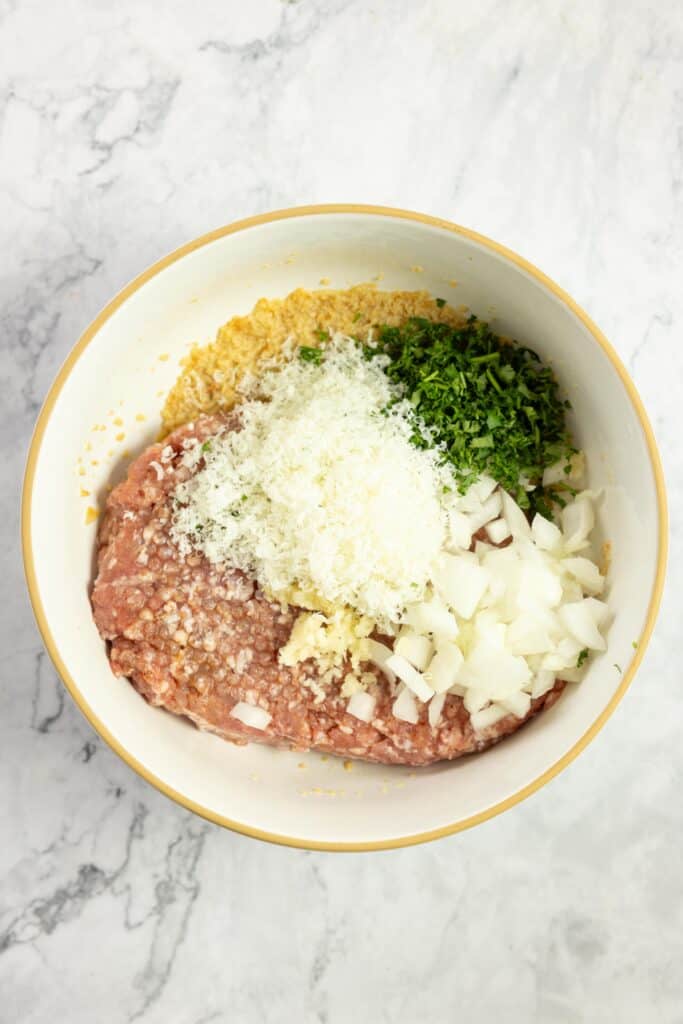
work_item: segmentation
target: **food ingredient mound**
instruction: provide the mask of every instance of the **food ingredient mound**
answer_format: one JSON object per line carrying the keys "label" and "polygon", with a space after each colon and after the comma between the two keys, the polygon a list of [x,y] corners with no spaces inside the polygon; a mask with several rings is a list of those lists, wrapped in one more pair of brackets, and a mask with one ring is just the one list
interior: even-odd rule
{"label": "food ingredient mound", "polygon": [[230,410],[240,398],[238,385],[245,373],[254,371],[263,361],[279,356],[288,338],[295,337],[302,346],[318,347],[326,338],[329,330],[364,337],[373,324],[399,325],[411,317],[425,317],[455,326],[465,323],[464,312],[437,301],[426,291],[380,291],[372,284],[363,284],[344,290],[309,291],[299,288],[283,299],[260,299],[248,315],[235,317],[220,328],[215,341],[207,346],[196,346],[183,363],[183,371],[168,396],[162,414],[165,434],[179,425],[195,420],[199,414]]}
{"label": "food ingredient mound", "polygon": [[530,348],[506,342],[492,332],[486,323],[471,315],[466,324],[456,326],[416,317],[397,327],[381,326],[372,344],[365,347],[368,357],[389,357],[386,374],[404,389],[421,420],[430,428],[432,437],[416,436],[415,442],[422,447],[436,440],[459,475],[463,490],[483,473],[488,473],[522,505],[550,515],[550,500],[557,500],[557,487],[552,495],[545,495],[541,486],[545,468],[561,459],[567,462],[574,453],[565,424],[565,411],[569,403],[561,399],[553,373]]}
{"label": "food ingredient mound", "polygon": [[299,357],[267,370],[244,386],[246,401],[238,408],[239,427],[189,451],[186,464],[196,466],[202,457],[206,465],[177,489],[174,535],[182,550],[200,549],[213,564],[222,562],[252,574],[267,593],[284,596],[294,585],[340,608],[348,605],[382,625],[397,620],[405,606],[421,598],[446,538],[448,520],[443,501],[453,489],[452,475],[434,448],[418,448],[411,442],[417,428],[413,413],[384,373],[385,359],[366,360],[361,347],[352,339],[339,334],[326,346],[324,359],[310,358],[310,348],[299,349]]}

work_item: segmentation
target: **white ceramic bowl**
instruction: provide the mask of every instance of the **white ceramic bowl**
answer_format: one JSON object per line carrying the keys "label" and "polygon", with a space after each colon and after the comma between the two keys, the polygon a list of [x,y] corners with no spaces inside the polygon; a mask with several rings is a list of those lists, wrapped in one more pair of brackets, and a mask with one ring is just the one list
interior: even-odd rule
{"label": "white ceramic bowl", "polygon": [[[652,432],[632,382],[606,339],[567,295],[528,263],[489,240],[450,223],[407,212],[372,207],[332,206],[289,210],[258,217],[217,230],[172,253],[138,277],[103,310],[76,345],[54,383],[39,417],[29,456],[24,489],[23,540],[27,579],[36,616],[47,648],[70,693],[93,726],[129,765],[171,798],[211,820],[247,834],[293,845],[341,850],[393,847],[445,835],[485,820],[530,794],[565,767],[599,730],[627,688],[641,658],[656,615],[665,570],[666,516],[663,478]],[[85,507],[103,498],[113,474],[124,470],[123,448],[135,455],[156,437],[163,392],[171,385],[189,342],[211,340],[217,327],[235,314],[247,313],[260,296],[282,297],[298,286],[319,287],[322,278],[337,288],[377,279],[381,288],[425,288],[490,320],[495,330],[523,341],[551,363],[572,402],[574,434],[587,453],[590,486],[605,490],[599,509],[599,533],[613,545],[608,598],[613,614],[607,653],[593,660],[584,682],[568,689],[554,708],[487,753],[419,771],[354,763],[349,771],[339,759],[226,743],[161,710],[150,708],[127,681],[112,677],[103,644],[92,621],[89,598],[96,525],[84,525]]]}

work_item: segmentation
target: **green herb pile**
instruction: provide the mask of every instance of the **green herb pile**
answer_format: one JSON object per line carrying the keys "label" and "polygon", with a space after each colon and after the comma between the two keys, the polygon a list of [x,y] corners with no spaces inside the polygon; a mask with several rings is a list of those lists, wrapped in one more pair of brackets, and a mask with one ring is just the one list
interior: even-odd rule
{"label": "green herb pile", "polygon": [[[552,501],[563,503],[556,488],[551,495],[540,486],[544,468],[575,452],[565,425],[565,411],[570,404],[560,398],[553,373],[531,349],[502,341],[486,324],[473,316],[460,328],[422,318],[412,318],[399,327],[379,326],[374,344],[363,346],[367,358],[387,355],[390,360],[385,371],[391,380],[401,385],[417,414],[433,435],[433,441],[442,447],[445,459],[454,467],[461,491],[466,489],[480,474],[487,472],[515,497],[520,506],[550,515]],[[417,429],[412,440],[418,447],[427,447],[429,442]],[[534,485],[529,492],[524,484]]]}

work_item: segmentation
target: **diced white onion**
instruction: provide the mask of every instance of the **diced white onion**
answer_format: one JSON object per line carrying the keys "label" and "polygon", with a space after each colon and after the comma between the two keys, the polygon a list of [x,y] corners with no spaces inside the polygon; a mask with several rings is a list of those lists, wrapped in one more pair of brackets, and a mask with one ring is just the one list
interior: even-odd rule
{"label": "diced white onion", "polygon": [[471,544],[473,530],[470,524],[469,516],[465,513],[455,510],[451,510],[448,517],[450,539],[454,547],[459,549],[468,550]]}
{"label": "diced white onion", "polygon": [[272,717],[270,713],[263,708],[240,701],[230,710],[230,715],[240,721],[247,726],[259,730],[264,730],[268,725]]}
{"label": "diced white onion", "polygon": [[504,649],[491,648],[483,644],[478,644],[470,651],[460,671],[459,680],[461,684],[476,690],[494,700],[503,699],[526,687],[531,677],[531,672],[524,658],[514,656]]}
{"label": "diced white onion", "polygon": [[600,594],[604,587],[604,578],[600,573],[596,564],[589,559],[584,557],[571,557],[563,559],[562,563],[562,567],[576,579],[584,590],[590,594]]}
{"label": "diced white onion", "polygon": [[[572,635],[582,644],[588,648],[601,651],[606,649],[606,643],[598,628],[598,615],[602,613],[589,603],[592,599],[588,598],[583,601],[566,604],[560,608],[558,613],[562,622]],[[594,605],[600,606],[601,602],[593,601]]]}
{"label": "diced white onion", "polygon": [[503,490],[502,493],[502,507],[503,515],[507,522],[513,537],[531,537],[531,528],[527,519],[523,511],[509,493]]}
{"label": "diced white onion", "polygon": [[531,698],[526,692],[518,692],[505,699],[500,702],[503,708],[520,719],[524,719],[530,710]]}
{"label": "diced white onion", "polygon": [[563,545],[566,553],[572,553],[583,548],[594,525],[594,513],[591,498],[585,491],[572,502],[563,508],[561,517],[564,540]]}
{"label": "diced white onion", "polygon": [[508,538],[511,534],[507,521],[503,518],[498,518],[486,525],[486,532],[492,543],[498,545]]}
{"label": "diced white onion", "polygon": [[501,490],[496,490],[487,500],[469,514],[470,524],[473,533],[476,533],[479,529],[499,516],[502,508]]}
{"label": "diced white onion", "polygon": [[394,645],[394,652],[403,657],[418,670],[423,671],[427,668],[432,656],[434,648],[431,640],[427,637],[421,636],[411,631],[399,636]]}
{"label": "diced white onion", "polygon": [[391,669],[402,682],[423,702],[430,700],[433,695],[434,691],[428,684],[422,674],[417,671],[406,659],[399,654],[393,654],[387,663],[387,667]]}
{"label": "diced white onion", "polygon": [[489,706],[471,715],[471,723],[475,732],[479,732],[496,724],[502,719],[506,717],[509,713],[506,709],[495,704]]}
{"label": "diced white onion", "polygon": [[395,680],[395,674],[387,666],[387,662],[393,653],[389,647],[382,643],[373,639],[367,639],[364,645],[367,651],[367,659],[379,668],[392,684]]}
{"label": "diced white onion", "polygon": [[530,692],[531,699],[536,699],[544,695],[554,688],[556,677],[554,672],[542,669],[534,676]]}
{"label": "diced white onion", "polygon": [[348,702],[346,710],[352,716],[368,724],[372,719],[376,704],[376,698],[363,690],[352,695]]}
{"label": "diced white onion", "polygon": [[543,669],[556,671],[574,668],[576,665],[580,654],[583,648],[582,643],[573,636],[565,636],[550,652],[543,657],[541,665]]}
{"label": "diced white onion", "polygon": [[471,618],[479,602],[485,593],[491,578],[489,571],[481,566],[461,556],[444,554],[441,565],[434,574],[434,584],[440,596],[464,619]]}
{"label": "diced white onion", "polygon": [[474,640],[479,644],[494,649],[503,650],[506,645],[506,639],[507,627],[493,611],[486,609],[477,613],[474,622]]}
{"label": "diced white onion", "polygon": [[459,509],[466,512],[471,512],[486,501],[491,494],[495,491],[498,485],[496,481],[491,477],[486,475],[482,475],[470,486],[465,494],[459,499],[457,504]]}
{"label": "diced white onion", "polygon": [[585,603],[593,615],[598,626],[601,627],[605,625],[609,612],[606,602],[590,597],[585,599]]}
{"label": "diced white onion", "polygon": [[[391,679],[402,684],[392,707],[395,718],[414,724],[420,720],[419,701],[427,704],[428,723],[434,730],[441,720],[447,692],[461,697],[475,730],[486,730],[508,715],[526,718],[534,701],[552,690],[557,679],[578,680],[584,672],[576,666],[583,649],[604,650],[606,645],[601,633],[608,614],[607,606],[595,597],[603,591],[605,582],[593,560],[576,554],[588,545],[594,517],[591,492],[584,492],[562,510],[562,529],[538,513],[530,524],[517,502],[489,478],[483,478],[449,508],[450,550],[445,550],[430,579],[427,599],[407,606],[399,627],[394,623],[386,632],[396,637],[393,648],[372,639],[362,641],[368,658]],[[363,722],[371,721],[376,709],[376,699],[363,690],[352,695],[346,710]],[[469,550],[473,534],[484,526],[488,541],[479,541]]]}
{"label": "diced white onion", "polygon": [[407,688],[403,688],[394,702],[392,709],[393,716],[399,720],[414,724],[418,723],[419,715],[417,705],[413,693]]}
{"label": "diced white onion", "polygon": [[489,698],[486,694],[473,689],[466,689],[463,702],[466,710],[472,715],[486,706],[489,702]]}
{"label": "diced white onion", "polygon": [[543,550],[552,551],[556,550],[562,545],[562,533],[556,525],[541,515],[537,513],[532,522],[532,537],[537,547]]}
{"label": "diced white onion", "polygon": [[446,693],[437,693],[431,699],[428,706],[428,720],[432,729],[435,729],[439,722],[440,721],[443,707],[446,697]]}
{"label": "diced white onion", "polygon": [[430,634],[437,638],[442,638],[452,640],[457,637],[459,631],[458,622],[442,600],[437,597],[433,597],[427,601],[408,606],[404,616],[404,621],[418,633],[423,634]]}
{"label": "diced white onion", "polygon": [[552,624],[552,615],[547,613],[543,616],[529,612],[520,614],[508,627],[506,637],[506,643],[512,654],[525,656],[535,654],[544,654],[553,649],[554,642],[550,632]]}
{"label": "diced white onion", "polygon": [[450,689],[456,684],[459,670],[464,660],[461,650],[454,644],[444,644],[436,648],[437,652],[432,658],[424,676],[436,693],[443,693]]}
{"label": "diced white onion", "polygon": [[562,585],[559,576],[543,564],[535,564],[531,560],[521,562],[516,602],[520,611],[531,611],[541,608],[553,608],[560,604],[562,597]]}

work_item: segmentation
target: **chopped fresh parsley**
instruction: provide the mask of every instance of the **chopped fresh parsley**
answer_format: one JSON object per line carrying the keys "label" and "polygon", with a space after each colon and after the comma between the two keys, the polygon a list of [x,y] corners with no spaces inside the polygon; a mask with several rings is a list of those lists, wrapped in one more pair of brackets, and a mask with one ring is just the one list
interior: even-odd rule
{"label": "chopped fresh parsley", "polygon": [[588,649],[584,647],[580,652],[577,659],[576,667],[581,668],[585,662],[588,657],[589,653]]}
{"label": "chopped fresh parsley", "polygon": [[[554,374],[531,349],[504,341],[473,315],[461,328],[416,317],[397,327],[379,326],[374,345],[364,347],[365,357],[389,356],[386,373],[408,396],[417,416],[424,422],[458,476],[460,488],[464,490],[483,472],[489,473],[524,507],[550,515],[554,492],[544,492],[541,483],[545,467],[575,452],[565,425],[565,411],[570,404],[560,398]],[[428,447],[430,442],[418,428],[411,439],[417,447]]]}
{"label": "chopped fresh parsley", "polygon": [[317,338],[322,342],[329,341],[330,337],[329,332],[321,328],[317,328],[314,332]]}
{"label": "chopped fresh parsley", "polygon": [[358,322],[361,318],[363,314],[359,311],[354,315],[353,320],[354,323]]}
{"label": "chopped fresh parsley", "polygon": [[442,298],[436,298],[435,302],[436,302],[437,307],[442,308],[446,305],[446,300]]}
{"label": "chopped fresh parsley", "polygon": [[299,357],[302,361],[312,363],[316,365],[320,365],[323,358],[323,353],[321,349],[307,346],[301,346],[299,349]]}
{"label": "chopped fresh parsley", "polygon": [[204,452],[208,452],[210,451],[212,446],[210,440],[206,440],[201,446],[201,451]]}

